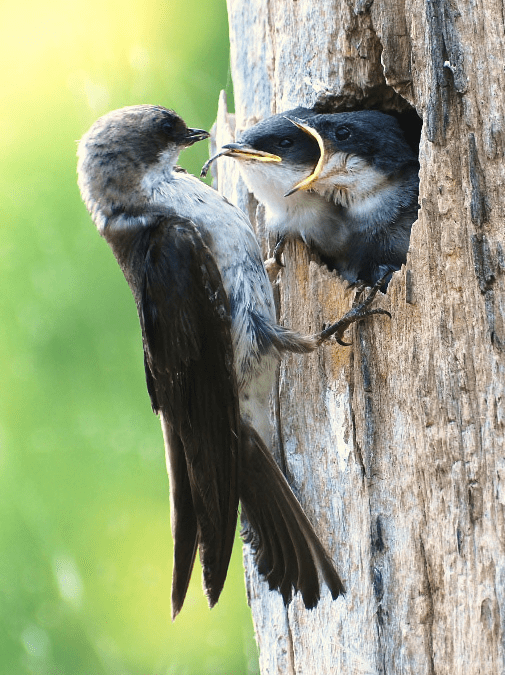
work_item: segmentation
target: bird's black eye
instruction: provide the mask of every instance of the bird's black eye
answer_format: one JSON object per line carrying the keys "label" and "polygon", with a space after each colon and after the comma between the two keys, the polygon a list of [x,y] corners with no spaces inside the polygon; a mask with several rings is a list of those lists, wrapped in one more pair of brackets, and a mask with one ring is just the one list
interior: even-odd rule
{"label": "bird's black eye", "polygon": [[351,132],[349,128],[345,126],[336,129],[335,132],[335,137],[339,140],[345,140],[350,137]]}
{"label": "bird's black eye", "polygon": [[173,120],[165,120],[162,124],[161,128],[165,134],[169,135],[174,131],[175,123]]}
{"label": "bird's black eye", "polygon": [[293,140],[289,138],[284,138],[279,141],[278,141],[277,145],[282,148],[286,148],[292,146],[293,144]]}

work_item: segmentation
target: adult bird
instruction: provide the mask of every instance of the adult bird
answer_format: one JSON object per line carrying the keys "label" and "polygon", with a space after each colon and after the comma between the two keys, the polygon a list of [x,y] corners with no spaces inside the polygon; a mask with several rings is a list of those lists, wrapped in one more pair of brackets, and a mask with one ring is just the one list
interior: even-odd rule
{"label": "adult bird", "polygon": [[225,581],[234,539],[239,499],[249,525],[247,537],[253,546],[258,567],[272,589],[277,589],[288,604],[294,591],[300,591],[306,607],[314,607],[320,598],[320,575],[335,599],[344,589],[336,570],[269,451],[268,399],[278,358],[283,351],[310,352],[321,342],[317,336],[305,337],[276,325],[272,292],[253,231],[245,215],[208,186],[175,166],[180,150],[209,136],[205,131],[189,128],[175,112],[159,106],[141,105],[116,110],[99,119],[79,143],[78,180],[82,197],[99,231],[113,251],[135,298],[142,332],[147,385],[154,410],[161,418],[171,490],[171,514],[174,551],[172,610],[174,619],[183,606],[197,549],[202,563],[204,588],[211,608],[217,602]]}

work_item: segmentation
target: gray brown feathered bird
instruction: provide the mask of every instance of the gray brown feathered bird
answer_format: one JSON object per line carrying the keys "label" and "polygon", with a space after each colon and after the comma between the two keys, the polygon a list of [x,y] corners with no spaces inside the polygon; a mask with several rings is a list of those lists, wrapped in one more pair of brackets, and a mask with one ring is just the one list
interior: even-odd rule
{"label": "gray brown feathered bird", "polygon": [[268,400],[277,361],[282,351],[309,352],[321,341],[314,337],[305,337],[276,325],[272,293],[255,237],[246,216],[211,188],[174,166],[181,149],[209,136],[205,131],[189,128],[175,112],[158,106],[143,105],[116,110],[98,120],[80,142],[78,170],[81,194],[101,235],[109,244],[134,295],[141,324],[147,385],[154,411],[161,416],[171,488],[171,509],[174,556],[172,596],[173,617],[181,610],[198,548],[202,564],[204,587],[211,607],[218,601],[226,576],[234,539],[239,499],[249,524],[247,537],[254,547],[258,567],[272,589],[277,589],[288,604],[294,591],[300,591],[306,607],[314,607],[320,598],[320,575],[335,599],[344,589],[337,572],[268,449],[269,429]]}

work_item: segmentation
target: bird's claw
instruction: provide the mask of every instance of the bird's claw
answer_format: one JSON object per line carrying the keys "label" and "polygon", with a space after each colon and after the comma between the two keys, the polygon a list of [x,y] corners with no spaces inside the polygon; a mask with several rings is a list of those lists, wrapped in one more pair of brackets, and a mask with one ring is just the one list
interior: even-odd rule
{"label": "bird's claw", "polygon": [[[351,309],[337,322],[322,330],[318,337],[318,343],[320,344],[333,336],[339,345],[344,346],[349,346],[353,343],[347,343],[342,340],[343,336],[348,327],[353,323],[376,314],[384,314],[391,318],[391,314],[386,310],[380,308],[368,309],[377,293],[384,284],[389,273],[376,282],[363,302],[359,303],[357,299],[359,296],[359,291],[356,295],[356,298]],[[363,290],[364,286],[360,286],[357,291]]]}
{"label": "bird's claw", "polygon": [[281,268],[286,267],[281,258],[286,242],[286,236],[280,236],[277,241],[276,245],[273,252],[273,257],[266,260],[264,264],[271,283],[275,283],[274,282]]}
{"label": "bird's claw", "polygon": [[360,305],[355,308],[353,308],[337,322],[328,328],[322,331],[319,337],[319,344],[325,341],[334,334],[337,343],[342,346],[351,346],[352,343],[344,342],[342,338],[349,325],[367,317],[377,314],[384,314],[391,318],[390,312],[379,308],[371,309],[363,309],[363,305]]}
{"label": "bird's claw", "polygon": [[286,236],[281,236],[278,240],[274,249],[273,253],[273,257],[275,261],[280,268],[285,266],[283,262],[281,257],[285,247],[286,243]]}
{"label": "bird's claw", "polygon": [[280,270],[284,265],[278,262],[278,260],[274,257],[267,259],[264,263],[265,268],[270,281],[272,284],[275,282]]}

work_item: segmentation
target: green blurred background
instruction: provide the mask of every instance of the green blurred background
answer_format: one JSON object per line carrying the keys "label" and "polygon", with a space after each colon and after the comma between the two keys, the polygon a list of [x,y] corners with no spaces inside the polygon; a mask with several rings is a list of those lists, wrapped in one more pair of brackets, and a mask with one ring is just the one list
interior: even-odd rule
{"label": "green blurred background", "polygon": [[[148,102],[175,108],[190,125],[209,129],[215,118],[219,89],[229,87],[228,39],[225,0],[141,0],[131,3],[114,0],[47,0],[43,2],[4,2],[0,11],[2,82],[0,89],[1,148],[0,325],[0,675],[77,675],[245,675],[257,672],[257,656],[244,588],[239,541],[219,606],[209,612],[201,588],[200,569],[196,567],[184,609],[173,625],[170,618],[171,537],[169,527],[169,494],[159,422],[151,411],[145,387],[138,322],[131,294],[109,249],[97,233],[80,200],[75,179],[76,142],[96,118],[115,107]],[[196,173],[209,153],[204,142],[185,152],[180,163]]]}

